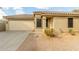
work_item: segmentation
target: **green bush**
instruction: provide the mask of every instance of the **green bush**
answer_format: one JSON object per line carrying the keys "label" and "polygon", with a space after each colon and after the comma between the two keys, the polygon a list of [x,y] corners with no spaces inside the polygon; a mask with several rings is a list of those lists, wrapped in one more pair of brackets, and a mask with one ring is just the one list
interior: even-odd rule
{"label": "green bush", "polygon": [[56,30],[47,28],[45,30],[45,34],[48,36],[53,37],[57,36],[56,35],[54,31]]}
{"label": "green bush", "polygon": [[69,29],[69,33],[72,35],[75,35],[75,33],[73,29]]}

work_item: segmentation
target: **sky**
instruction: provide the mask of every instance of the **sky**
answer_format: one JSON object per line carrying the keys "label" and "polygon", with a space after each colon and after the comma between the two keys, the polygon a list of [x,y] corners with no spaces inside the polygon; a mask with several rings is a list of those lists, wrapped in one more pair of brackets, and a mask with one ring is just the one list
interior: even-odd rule
{"label": "sky", "polygon": [[78,7],[1,7],[0,10],[0,15],[6,16],[19,14],[31,14],[35,11],[62,11],[67,12],[71,11],[75,9],[79,9]]}

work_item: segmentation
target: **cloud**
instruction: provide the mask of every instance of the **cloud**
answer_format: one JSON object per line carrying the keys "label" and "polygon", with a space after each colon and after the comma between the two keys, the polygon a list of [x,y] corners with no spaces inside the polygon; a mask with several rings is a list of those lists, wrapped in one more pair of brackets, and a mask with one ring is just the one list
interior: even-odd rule
{"label": "cloud", "polygon": [[0,7],[0,15],[6,16],[7,15],[3,9],[4,8]]}
{"label": "cloud", "polygon": [[2,10],[0,8],[0,15],[5,16],[6,16],[6,13]]}
{"label": "cloud", "polygon": [[46,11],[64,11],[60,8],[50,7],[35,7],[39,10]]}
{"label": "cloud", "polygon": [[21,7],[13,7],[13,9],[14,9],[16,14],[24,14],[23,8]]}
{"label": "cloud", "polygon": [[0,20],[2,20],[3,16],[7,16],[7,14],[2,10],[4,9],[0,8]]}
{"label": "cloud", "polygon": [[2,7],[2,9],[6,10],[10,9],[10,7]]}
{"label": "cloud", "polygon": [[17,10],[18,9],[22,9],[22,7],[13,7],[13,9]]}
{"label": "cloud", "polygon": [[47,7],[35,7],[38,9],[50,9]]}

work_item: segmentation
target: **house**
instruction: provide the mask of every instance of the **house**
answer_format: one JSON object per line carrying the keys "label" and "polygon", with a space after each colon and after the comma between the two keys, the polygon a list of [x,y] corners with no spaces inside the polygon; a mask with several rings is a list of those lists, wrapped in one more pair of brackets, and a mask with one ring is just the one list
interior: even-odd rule
{"label": "house", "polygon": [[20,31],[33,30],[34,26],[34,20],[33,15],[29,14],[23,14],[21,15],[15,15],[9,16],[5,16],[3,17],[7,20],[6,25],[6,30],[9,31],[14,31],[12,30]]}
{"label": "house", "polygon": [[71,12],[65,12],[51,11],[36,11],[32,13],[34,14],[28,15],[30,14],[18,15],[8,16],[4,16],[5,19],[7,19],[6,28],[6,30],[29,30],[42,31],[42,29],[49,28],[53,28],[58,31],[62,30],[62,31],[66,32],[67,31],[71,28],[72,28],[76,31],[79,31],[79,11],[77,10],[75,10]]}

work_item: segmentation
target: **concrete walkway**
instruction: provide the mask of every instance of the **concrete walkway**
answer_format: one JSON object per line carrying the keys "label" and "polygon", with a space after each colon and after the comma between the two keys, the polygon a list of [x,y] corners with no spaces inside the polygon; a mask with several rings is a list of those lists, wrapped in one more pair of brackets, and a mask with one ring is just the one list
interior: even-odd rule
{"label": "concrete walkway", "polygon": [[19,32],[13,31],[14,32],[10,31],[8,32],[0,32],[0,51],[14,51],[20,46],[27,36],[28,36],[29,32],[21,31],[23,32],[17,31]]}

